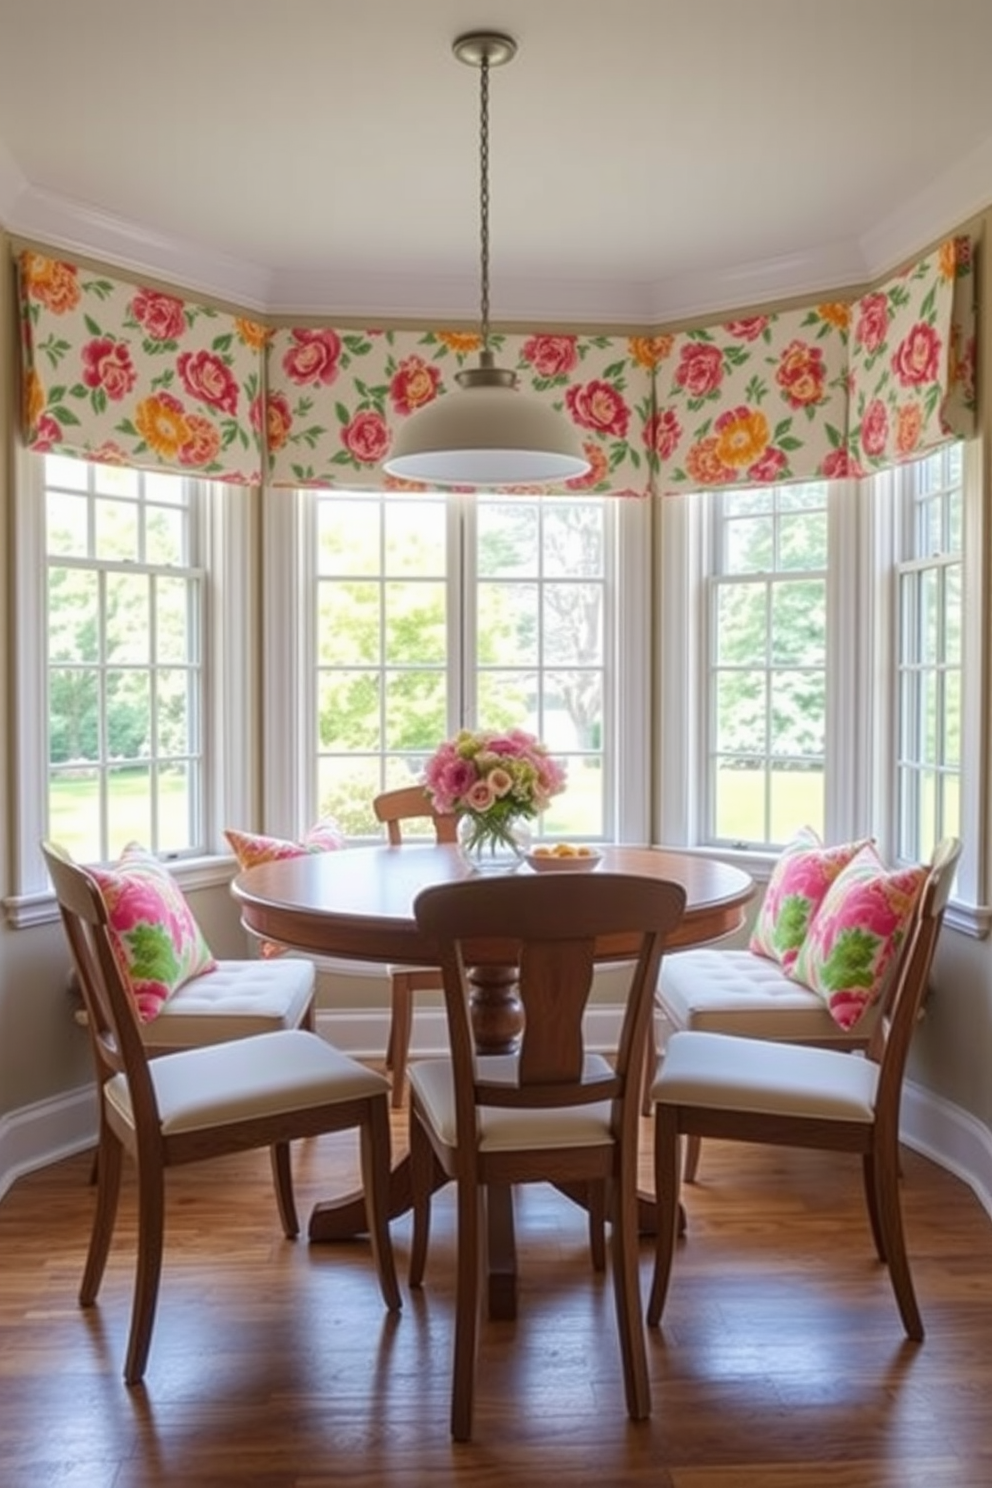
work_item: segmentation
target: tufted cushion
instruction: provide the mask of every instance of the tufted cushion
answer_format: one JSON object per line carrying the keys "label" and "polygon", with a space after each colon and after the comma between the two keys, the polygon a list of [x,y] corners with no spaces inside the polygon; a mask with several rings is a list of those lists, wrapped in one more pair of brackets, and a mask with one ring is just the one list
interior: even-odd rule
{"label": "tufted cushion", "polygon": [[144,1022],[156,1017],[173,993],[194,977],[212,968],[216,963],[185,898],[169,872],[159,860],[135,842],[125,848],[115,869],[91,868],[90,872],[100,891],[107,912],[109,934],[120,969],[134,999],[139,1018]]}
{"label": "tufted cushion", "polygon": [[830,847],[824,846],[812,828],[804,827],[782,852],[771,875],[749,945],[750,951],[777,961],[787,970],[794,961],[804,940],[813,917],[832,882],[864,845],[864,841]]}
{"label": "tufted cushion", "polygon": [[705,1032],[679,1032],[672,1036],[650,1093],[653,1102],[716,1108],[870,1123],[873,1117],[879,1067],[873,1061],[836,1050],[741,1039],[732,1036]]}
{"label": "tufted cushion", "polygon": [[[343,849],[346,845],[345,834],[332,816],[320,820],[307,830],[299,841],[246,832],[235,829],[227,829],[224,834],[237,860],[240,869],[245,870],[267,862],[283,860],[323,852]],[[260,944],[260,953],[264,959],[284,955],[285,947],[264,939]]]}
{"label": "tufted cushion", "polygon": [[[607,1100],[583,1106],[542,1109],[478,1108],[480,1151],[518,1150],[533,1146],[543,1148],[610,1144],[614,1140],[611,1129],[611,1102]],[[456,1147],[456,1127],[452,1063],[449,1059],[419,1060],[410,1066],[409,1079],[429,1123],[445,1146]],[[480,1080],[512,1082],[515,1078],[516,1056],[483,1056],[476,1061]],[[601,1055],[588,1054],[585,1063],[586,1078],[609,1077],[614,1071]]]}
{"label": "tufted cushion", "polygon": [[884,985],[887,974],[902,943],[928,871],[925,865],[887,871],[873,847],[867,844],[836,878],[816,912],[806,939],[788,974],[818,993],[841,1028],[852,1029],[867,1009],[875,1002]]}
{"label": "tufted cushion", "polygon": [[703,947],[667,955],[663,963],[657,998],[659,1009],[674,1028],[705,1030],[758,1038],[850,1047],[850,1037],[840,1028],[818,994],[789,977],[777,963],[747,950]]}
{"label": "tufted cushion", "polygon": [[219,960],[213,970],[190,980],[175,992],[164,1005],[157,1019],[143,1028],[144,1042],[150,1051],[185,1049],[300,1026],[313,995],[315,975],[312,963],[304,958],[287,957],[272,961],[244,960]]}
{"label": "tufted cushion", "polygon": [[[164,1136],[193,1131],[286,1110],[302,1110],[327,1103],[387,1093],[390,1086],[384,1077],[349,1058],[315,1034],[296,1029],[165,1055],[149,1062]],[[117,1074],[104,1087],[108,1101],[127,1124],[134,1124],[126,1076]]]}

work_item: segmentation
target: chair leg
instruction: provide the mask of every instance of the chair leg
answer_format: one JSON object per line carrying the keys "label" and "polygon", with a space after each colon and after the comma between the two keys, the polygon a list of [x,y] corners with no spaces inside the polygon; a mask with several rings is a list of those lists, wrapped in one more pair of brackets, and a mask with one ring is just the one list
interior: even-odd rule
{"label": "chair leg", "polygon": [[114,1229],[119,1195],[123,1161],[123,1147],[109,1127],[101,1123],[99,1144],[93,1170],[97,1186],[96,1199],[90,1242],[79,1294],[80,1305],[90,1307],[96,1300],[104,1272]]}
{"label": "chair leg", "polygon": [[683,1170],[683,1181],[687,1183],[693,1183],[696,1177],[701,1151],[701,1138],[697,1135],[688,1135],[685,1141],[685,1150]]}
{"label": "chair leg", "polygon": [[877,1180],[873,1153],[867,1152],[862,1157],[863,1186],[872,1236],[878,1258],[884,1264],[886,1260],[885,1242],[881,1227],[878,1208]]}
{"label": "chair leg", "polygon": [[589,1182],[587,1189],[589,1241],[592,1263],[595,1271],[600,1272],[605,1271],[606,1261],[605,1226],[609,1207],[608,1198],[608,1182],[604,1180],[594,1180]]}
{"label": "chair leg", "polygon": [[464,1442],[470,1440],[471,1435],[479,1321],[483,1215],[483,1195],[478,1183],[460,1178],[457,1187],[457,1211],[458,1215],[456,1305],[451,1414],[451,1434],[454,1440]]}
{"label": "chair leg", "polygon": [[127,1385],[139,1384],[145,1371],[155,1315],[163,1255],[164,1207],[164,1171],[161,1164],[139,1160],[139,1208],[137,1265],[131,1325],[124,1374]]}
{"label": "chair leg", "polygon": [[411,1106],[410,1119],[409,1152],[411,1187],[412,1230],[409,1263],[408,1280],[411,1287],[421,1287],[425,1268],[431,1217],[431,1200],[434,1158],[432,1148],[416,1112],[415,1107]]}
{"label": "chair leg", "polygon": [[410,976],[404,972],[392,974],[391,1003],[391,1020],[386,1059],[386,1065],[392,1072],[392,1107],[397,1108],[402,1107],[407,1063],[412,1030],[413,997]]}
{"label": "chair leg", "polygon": [[389,1226],[390,1132],[388,1107],[384,1095],[370,1099],[368,1106],[368,1118],[361,1125],[361,1166],[367,1221],[373,1256],[385,1305],[391,1312],[401,1309],[401,1299],[397,1279]]}
{"label": "chair leg", "polygon": [[659,1103],[656,1108],[654,1165],[657,1214],[657,1229],[655,1263],[647,1314],[648,1325],[655,1326],[659,1324],[666,1299],[679,1224],[680,1154],[676,1110]]}
{"label": "chair leg", "polygon": [[653,1085],[657,1069],[659,1055],[654,1005],[652,1005],[646,1037],[641,1106],[641,1114],[646,1117],[652,1115],[652,1105],[650,1093]]}
{"label": "chair leg", "polygon": [[291,1161],[289,1144],[285,1142],[272,1144],[270,1149],[271,1163],[278,1210],[284,1234],[289,1239],[295,1239],[299,1233],[299,1225],[293,1190]]}
{"label": "chair leg", "polygon": [[898,1144],[894,1140],[891,1152],[875,1150],[874,1159],[877,1211],[890,1278],[905,1331],[908,1337],[915,1341],[923,1341],[924,1329],[916,1300],[905,1246],[899,1190],[899,1169]]}
{"label": "chair leg", "polygon": [[651,1403],[643,1325],[640,1303],[636,1175],[632,1169],[623,1175],[613,1191],[611,1252],[615,1302],[628,1415],[633,1420],[644,1420],[650,1415]]}

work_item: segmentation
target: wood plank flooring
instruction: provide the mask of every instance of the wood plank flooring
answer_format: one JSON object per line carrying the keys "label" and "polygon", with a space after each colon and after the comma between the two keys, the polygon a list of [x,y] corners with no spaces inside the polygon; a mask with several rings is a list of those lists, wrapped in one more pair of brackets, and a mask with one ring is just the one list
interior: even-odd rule
{"label": "wood plank flooring", "polygon": [[[265,1153],[250,1154],[170,1174],[165,1267],[146,1385],[131,1393],[121,1379],[132,1283],[135,1189],[130,1175],[98,1308],[83,1313],[76,1303],[93,1199],[85,1154],[20,1180],[0,1205],[0,1482],[7,1488],[373,1488],[558,1484],[615,1488],[990,1488],[992,1478],[992,1224],[965,1186],[917,1155],[905,1153],[904,1198],[909,1250],[928,1338],[921,1347],[905,1341],[885,1271],[874,1258],[862,1205],[858,1162],[831,1155],[704,1146],[699,1183],[686,1191],[690,1230],[677,1255],[663,1331],[648,1333],[654,1416],[635,1426],[625,1416],[609,1280],[590,1271],[584,1216],[553,1190],[536,1186],[517,1195],[521,1281],[518,1319],[483,1326],[473,1444],[453,1446],[448,1429],[454,1240],[451,1191],[438,1196],[425,1288],[391,1321],[382,1308],[364,1242],[317,1246],[281,1238]],[[300,1145],[296,1162],[299,1212],[356,1178],[354,1137],[346,1134]],[[404,1284],[410,1220],[393,1225]],[[641,1283],[646,1302],[652,1250],[645,1240]],[[402,1114],[394,1138],[406,1144]]]}

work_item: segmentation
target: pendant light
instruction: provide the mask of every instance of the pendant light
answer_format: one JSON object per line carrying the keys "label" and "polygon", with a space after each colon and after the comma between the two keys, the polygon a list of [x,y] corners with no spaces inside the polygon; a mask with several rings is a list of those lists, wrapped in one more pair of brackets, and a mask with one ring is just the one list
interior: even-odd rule
{"label": "pendant light", "polygon": [[453,53],[460,62],[480,69],[481,352],[478,365],[455,374],[462,391],[440,396],[406,419],[399,429],[383,468],[390,475],[435,486],[507,486],[555,483],[583,476],[590,469],[576,427],[547,403],[518,390],[516,372],[498,368],[489,345],[489,69],[509,62],[518,50],[514,38],[502,33],[474,32],[455,39]]}

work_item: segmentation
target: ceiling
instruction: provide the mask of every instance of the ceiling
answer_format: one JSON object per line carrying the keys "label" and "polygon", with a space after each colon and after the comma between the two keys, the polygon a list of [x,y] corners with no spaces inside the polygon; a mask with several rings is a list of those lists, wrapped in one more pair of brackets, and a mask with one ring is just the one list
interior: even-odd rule
{"label": "ceiling", "polygon": [[0,0],[0,225],[19,235],[157,276],[265,313],[477,319],[479,303],[478,73],[455,62],[450,42],[468,29],[503,29],[517,37],[518,56],[491,76],[492,318],[646,325],[876,278],[992,200],[991,0],[398,0],[172,0],[166,5],[113,0]]}

